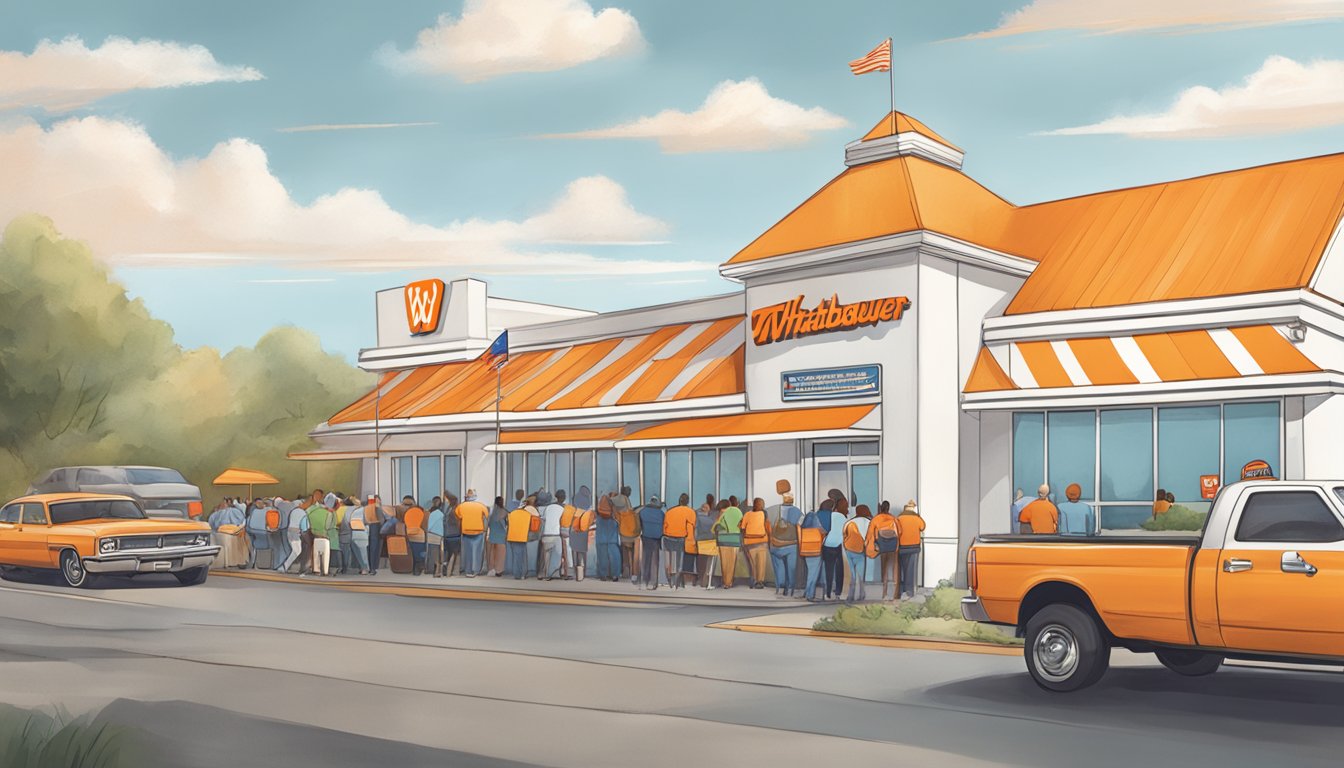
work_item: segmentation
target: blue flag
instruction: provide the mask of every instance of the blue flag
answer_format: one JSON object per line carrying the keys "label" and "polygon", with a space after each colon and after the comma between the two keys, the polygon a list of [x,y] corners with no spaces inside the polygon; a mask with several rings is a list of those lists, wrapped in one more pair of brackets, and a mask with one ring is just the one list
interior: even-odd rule
{"label": "blue flag", "polygon": [[494,368],[499,368],[507,361],[509,348],[508,341],[508,333],[506,329],[493,342],[484,355],[484,360]]}

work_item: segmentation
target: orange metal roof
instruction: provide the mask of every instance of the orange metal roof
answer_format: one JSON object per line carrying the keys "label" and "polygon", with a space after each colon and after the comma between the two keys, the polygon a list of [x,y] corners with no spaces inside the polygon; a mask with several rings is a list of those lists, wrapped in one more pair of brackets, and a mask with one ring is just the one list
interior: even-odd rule
{"label": "orange metal roof", "polygon": [[644,428],[628,435],[626,440],[673,439],[726,437],[849,429],[874,409],[876,405],[857,405],[832,407],[762,411],[734,415],[686,419]]}
{"label": "orange metal roof", "polygon": [[1004,371],[987,348],[982,346],[964,388],[964,392],[1000,391],[1017,388],[1013,381]]}
{"label": "orange metal roof", "polygon": [[861,140],[866,141],[890,136],[902,133],[914,132],[922,135],[946,146],[961,151],[961,149],[944,138],[913,117],[897,111],[884,116]]}
{"label": "orange metal roof", "polygon": [[548,411],[604,405],[651,403],[740,393],[744,391],[745,317],[735,316],[697,324],[675,324],[632,336],[512,354],[497,380],[496,371],[481,359],[423,366],[383,378],[380,398],[369,393],[327,420],[330,425],[373,420],[376,406],[381,420],[494,411],[497,385],[500,391],[500,410],[507,412]]}

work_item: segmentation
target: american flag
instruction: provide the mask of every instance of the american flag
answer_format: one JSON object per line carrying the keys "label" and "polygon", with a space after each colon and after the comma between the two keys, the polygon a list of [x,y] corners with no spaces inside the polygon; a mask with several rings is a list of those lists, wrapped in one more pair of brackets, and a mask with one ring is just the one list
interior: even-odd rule
{"label": "american flag", "polygon": [[853,75],[858,75],[891,70],[891,60],[892,40],[888,38],[863,57],[850,62],[849,66]]}
{"label": "american flag", "polygon": [[497,369],[503,366],[507,362],[509,349],[508,340],[508,332],[504,331],[497,337],[483,355],[483,360],[488,364]]}

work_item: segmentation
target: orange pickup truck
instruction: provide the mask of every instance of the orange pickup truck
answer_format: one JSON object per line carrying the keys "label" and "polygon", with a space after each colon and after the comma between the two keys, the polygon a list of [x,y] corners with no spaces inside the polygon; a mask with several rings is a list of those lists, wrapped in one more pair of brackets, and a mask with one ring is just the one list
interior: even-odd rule
{"label": "orange pickup truck", "polygon": [[1040,687],[1059,692],[1078,690],[1097,682],[1108,669],[1111,647],[1118,646],[1137,652],[1153,652],[1165,667],[1187,676],[1212,674],[1228,658],[1339,665],[1344,662],[1344,481],[1245,481],[1224,487],[1213,502],[1203,532],[1186,536],[1115,536],[1009,535],[980,537],[968,553],[967,574],[972,593],[961,602],[966,619],[1016,627],[1025,640],[1025,660],[1030,673]]}

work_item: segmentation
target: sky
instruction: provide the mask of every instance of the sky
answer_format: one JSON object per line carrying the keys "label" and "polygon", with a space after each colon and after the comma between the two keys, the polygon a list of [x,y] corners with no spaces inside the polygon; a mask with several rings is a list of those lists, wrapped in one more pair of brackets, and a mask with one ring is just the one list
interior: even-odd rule
{"label": "sky", "polygon": [[843,169],[843,148],[887,114],[887,74],[851,75],[846,64],[892,36],[896,106],[966,150],[964,171],[1011,202],[1022,204],[1344,150],[1344,0],[963,0],[806,3],[762,0],[441,0],[188,3],[0,0],[0,222],[27,211],[50,215],[63,234],[84,240],[186,345],[249,346],[272,326],[289,323],[312,329],[328,349],[351,358],[374,342],[373,291],[428,277],[480,276],[495,295],[606,311],[737,290],[716,268]]}

